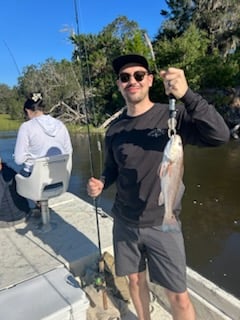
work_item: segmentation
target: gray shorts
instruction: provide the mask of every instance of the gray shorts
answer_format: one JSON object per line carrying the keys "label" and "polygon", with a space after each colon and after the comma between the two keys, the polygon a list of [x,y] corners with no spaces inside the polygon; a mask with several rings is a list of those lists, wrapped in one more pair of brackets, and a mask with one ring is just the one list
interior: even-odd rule
{"label": "gray shorts", "polygon": [[138,228],[126,225],[125,223],[115,219],[113,229],[113,238],[116,274],[119,276],[123,276],[144,271],[148,265],[149,276],[151,281],[160,285],[174,292],[179,293],[186,291],[186,261],[184,243],[182,232],[162,232],[159,227]]}

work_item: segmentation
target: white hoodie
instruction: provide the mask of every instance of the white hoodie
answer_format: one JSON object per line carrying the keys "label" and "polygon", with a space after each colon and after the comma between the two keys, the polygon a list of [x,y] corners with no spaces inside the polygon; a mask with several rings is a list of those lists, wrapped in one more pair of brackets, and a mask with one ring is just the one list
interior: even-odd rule
{"label": "white hoodie", "polygon": [[72,146],[69,134],[67,129],[61,121],[56,119],[49,115],[41,115],[25,122],[20,126],[17,137],[14,154],[15,162],[19,165],[24,164],[24,170],[30,172],[34,162],[34,159],[46,156],[50,156],[58,154],[72,154]]}

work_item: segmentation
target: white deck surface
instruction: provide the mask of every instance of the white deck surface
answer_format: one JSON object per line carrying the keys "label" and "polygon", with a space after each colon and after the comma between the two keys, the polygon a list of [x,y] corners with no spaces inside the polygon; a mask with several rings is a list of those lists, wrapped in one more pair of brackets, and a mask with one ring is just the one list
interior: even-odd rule
{"label": "white deck surface", "polygon": [[[41,276],[46,273],[61,267],[67,268],[73,275],[81,278],[82,272],[89,263],[96,263],[96,259],[99,254],[95,210],[94,206],[84,201],[70,193],[66,193],[61,196],[50,201],[49,206],[51,209],[51,219],[52,230],[48,232],[44,233],[39,228],[40,219],[31,218],[27,223],[23,223],[13,227],[1,229],[0,236],[0,254],[1,258],[0,269],[0,293],[6,292],[16,285]],[[197,320],[240,320],[240,301],[193,271],[188,269],[188,286],[191,297],[197,312]],[[112,252],[112,221],[110,217],[106,218],[99,217],[102,252],[107,251]],[[168,320],[172,318],[169,313],[154,300],[151,305],[152,312],[151,317],[152,320]],[[169,306],[161,287],[150,284],[151,289],[160,300],[162,305],[168,310]],[[130,305],[128,314],[120,320],[137,320],[136,314],[132,305]],[[2,320],[18,320],[22,318],[15,318]],[[40,320],[38,317],[25,320]],[[0,320],[2,319],[0,309]],[[105,320],[110,318],[100,318]],[[41,298],[39,302],[41,305]]]}
{"label": "white deck surface", "polygon": [[[44,233],[38,229],[38,225],[41,220],[32,218],[27,223],[23,223],[13,227],[1,229],[0,236],[0,251],[1,255],[0,276],[0,289],[9,287],[15,284],[43,273],[63,264],[69,267],[83,257],[98,251],[98,246],[96,228],[96,219],[93,207],[70,193],[66,193],[60,197],[50,201],[51,213],[51,223],[54,227],[50,232]],[[103,248],[111,246],[111,223],[110,219],[102,219],[100,216],[99,220],[102,233],[101,239]]]}
{"label": "white deck surface", "polygon": [[[1,257],[0,272],[0,291],[30,279],[34,278],[63,265],[76,275],[81,268],[82,262],[87,257],[98,254],[98,244],[95,209],[92,205],[84,201],[70,193],[66,193],[61,196],[50,201],[49,206],[51,209],[51,219],[52,231],[44,233],[39,230],[39,222],[42,220],[32,218],[26,223],[0,230],[0,253]],[[99,216],[99,222],[101,233],[101,239],[102,251],[112,246],[112,222],[111,218],[103,218]],[[172,317],[154,301],[153,306],[152,319],[168,320]],[[134,309],[131,304],[129,314],[122,320],[137,320]]]}

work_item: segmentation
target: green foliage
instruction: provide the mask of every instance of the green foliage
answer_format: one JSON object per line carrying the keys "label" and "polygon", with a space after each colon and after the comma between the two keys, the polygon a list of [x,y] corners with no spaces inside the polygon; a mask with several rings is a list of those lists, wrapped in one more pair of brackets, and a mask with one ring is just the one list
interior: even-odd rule
{"label": "green foliage", "polygon": [[0,85],[0,113],[10,115],[11,119],[15,120],[19,119],[23,120],[22,104],[21,97],[20,98],[16,88],[10,89],[8,86],[4,85]]}
{"label": "green foliage", "polygon": [[139,28],[136,22],[130,21],[124,16],[121,16],[116,19],[106,27],[97,36],[89,35],[76,35],[72,38],[75,47],[74,58],[75,61],[79,60],[81,65],[82,85],[85,85],[88,92],[87,98],[88,102],[87,105],[91,120],[94,125],[99,125],[110,115],[118,110],[122,106],[123,102],[122,97],[116,92],[117,90],[115,83],[116,77],[112,69],[112,60],[119,55],[133,52],[145,55],[151,59],[144,37],[144,31]]}
{"label": "green foliage", "polygon": [[9,113],[10,101],[14,95],[14,90],[11,89],[11,88],[4,84],[0,84],[0,113]]}
{"label": "green foliage", "polygon": [[239,75],[239,61],[237,61],[231,57],[229,57],[223,60],[216,51],[212,55],[206,56],[204,60],[202,60],[202,67],[205,71],[201,78],[200,86],[203,88],[205,87],[210,88],[228,88],[233,87],[237,84],[236,81]]}
{"label": "green foliage", "polygon": [[[25,97],[29,95],[30,92],[41,92],[43,96],[48,109],[55,105],[62,100],[66,103],[70,102],[73,104],[79,99],[83,99],[83,93],[79,89],[79,85],[75,71],[75,66],[71,62],[64,60],[57,62],[53,59],[49,59],[44,62],[38,66],[31,65],[26,67],[23,72],[23,76],[19,80],[19,86],[21,94]],[[74,94],[78,91],[77,95]]]}
{"label": "green foliage", "polygon": [[158,40],[162,40],[164,37],[171,41],[173,38],[180,37],[189,27],[193,22],[197,27],[199,29],[206,32],[207,36],[210,41],[209,43],[208,52],[211,53],[217,48],[222,56],[227,55],[240,46],[240,26],[239,28],[240,17],[239,13],[240,7],[240,2],[236,0],[191,0],[193,1],[185,0],[166,0],[168,7],[167,11],[162,10],[161,15],[167,19],[163,23],[156,38]]}
{"label": "green foliage", "polygon": [[[33,91],[42,91],[48,110],[55,108],[61,112],[61,106],[65,104],[82,116],[72,123],[75,129],[85,127],[88,119],[92,126],[97,127],[103,123],[107,118],[124,106],[124,101],[116,86],[116,78],[111,65],[113,59],[121,54],[136,53],[144,55],[149,61],[151,70],[167,68],[171,66],[183,69],[185,73],[189,84],[192,89],[202,91],[206,89],[214,89],[240,86],[240,57],[239,40],[240,36],[239,21],[239,2],[227,0],[217,1],[196,0],[192,1],[186,0],[167,0],[169,10],[160,13],[165,18],[157,36],[152,42],[156,60],[153,59],[151,49],[145,37],[145,30],[140,29],[137,23],[129,20],[124,16],[120,16],[107,26],[98,34],[71,34],[70,39],[73,45],[72,61],[63,60],[58,62],[53,59],[49,59],[38,65],[27,65],[18,81],[18,85],[12,89],[0,83],[0,113],[8,113],[12,119],[23,119],[22,106],[27,95]],[[153,101],[167,101],[161,78],[156,74],[153,86],[150,92],[150,96]],[[221,9],[224,4],[229,8],[229,12]],[[222,43],[228,44],[223,50]],[[217,94],[213,99],[218,100]],[[212,12],[217,13],[217,18]],[[213,32],[215,26],[217,31]]]}
{"label": "green foliage", "polygon": [[195,8],[194,1],[184,0],[166,0],[166,3],[169,9],[168,11],[162,10],[160,14],[166,18],[163,22],[158,34],[156,37],[157,40],[161,40],[166,37],[168,40],[181,36],[188,28],[192,21],[192,16]]}
{"label": "green foliage", "polygon": [[17,120],[21,119],[22,121],[24,120],[23,107],[23,101],[22,101],[18,99],[12,98],[8,101],[9,105],[9,112],[8,112],[12,120]]}
{"label": "green foliage", "polygon": [[156,57],[157,63],[163,69],[170,67],[170,66],[183,69],[188,79],[189,85],[194,89],[198,89],[200,85],[201,76],[203,71],[201,67],[201,61],[206,55],[207,48],[208,44],[208,40],[205,33],[197,29],[195,25],[191,24],[187,30],[179,37],[175,38],[170,41],[166,39],[160,40],[154,42],[154,48],[156,53]]}

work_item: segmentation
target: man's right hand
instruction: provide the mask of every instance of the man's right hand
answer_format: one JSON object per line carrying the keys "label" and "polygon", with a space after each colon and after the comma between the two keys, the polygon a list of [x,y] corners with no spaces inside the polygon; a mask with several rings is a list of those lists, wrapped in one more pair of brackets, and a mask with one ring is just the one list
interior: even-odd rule
{"label": "man's right hand", "polygon": [[94,198],[98,197],[101,193],[103,189],[104,185],[104,183],[100,180],[93,177],[92,177],[88,180],[87,189],[88,195]]}
{"label": "man's right hand", "polygon": [[181,99],[186,93],[188,89],[188,84],[183,70],[171,67],[169,69],[160,71],[160,76],[162,77],[165,88],[165,91],[167,95],[173,94],[172,95],[177,99]]}

